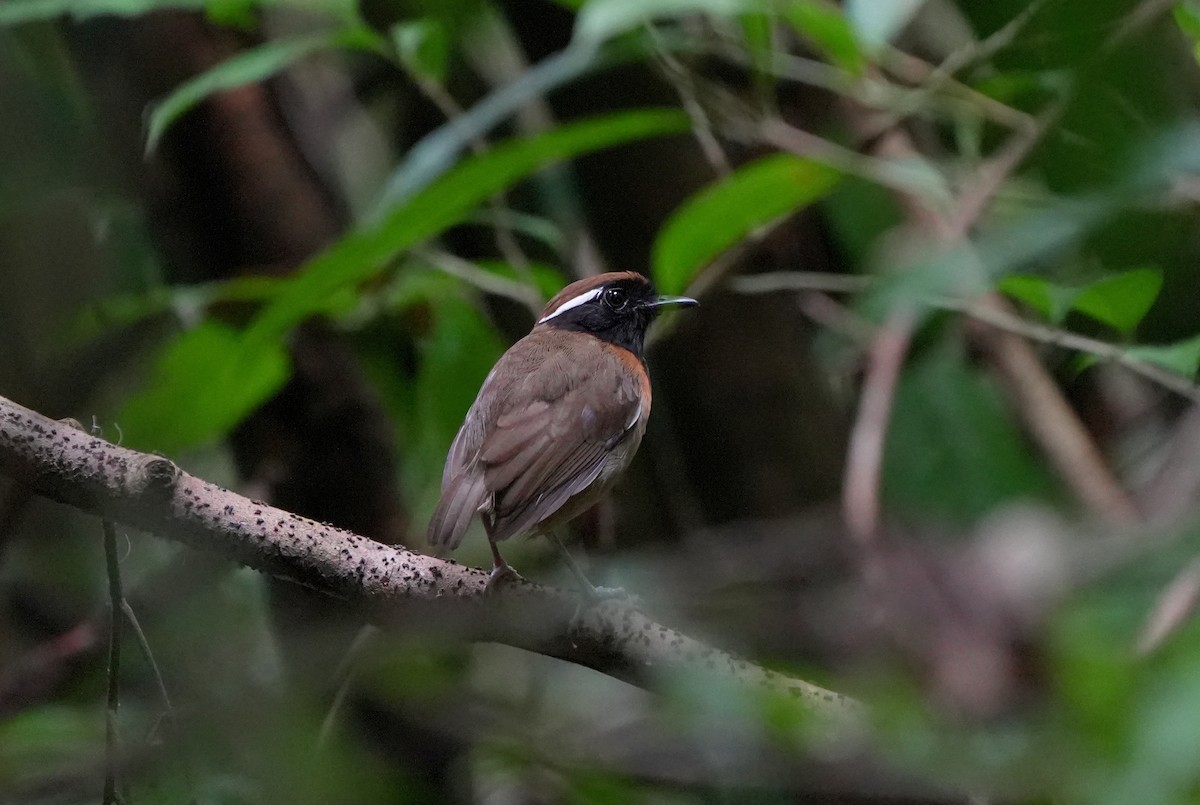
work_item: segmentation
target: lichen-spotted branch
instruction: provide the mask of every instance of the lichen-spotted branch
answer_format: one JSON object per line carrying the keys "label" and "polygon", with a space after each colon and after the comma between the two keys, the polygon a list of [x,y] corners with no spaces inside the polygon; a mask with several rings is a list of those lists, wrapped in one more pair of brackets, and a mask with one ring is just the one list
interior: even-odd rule
{"label": "lichen-spotted branch", "polygon": [[387,629],[435,629],[467,639],[500,642],[579,664],[636,684],[673,671],[694,669],[716,674],[752,688],[788,695],[814,714],[829,719],[841,729],[858,724],[861,711],[857,702],[812,684],[754,665],[653,621],[627,603],[610,600],[581,610],[578,596],[522,581],[485,594],[486,572],[369,539],[250,499],[187,474],[166,458],[126,449],[0,398],[0,471],[44,496],[198,549],[214,552],[265,573],[284,578],[358,605],[367,619]]}

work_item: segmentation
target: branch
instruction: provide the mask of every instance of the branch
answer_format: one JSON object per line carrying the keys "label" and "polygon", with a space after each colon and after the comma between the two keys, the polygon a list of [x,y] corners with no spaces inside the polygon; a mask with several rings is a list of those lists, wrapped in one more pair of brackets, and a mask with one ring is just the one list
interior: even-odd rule
{"label": "branch", "polygon": [[298,583],[360,606],[365,618],[384,629],[428,629],[444,635],[450,625],[462,638],[495,641],[582,665],[643,687],[651,677],[675,671],[703,669],[755,690],[786,694],[812,715],[830,719],[830,727],[857,727],[862,710],[856,701],[811,684],[752,664],[653,621],[623,602],[607,601],[579,612],[579,597],[525,582],[509,584],[492,594],[484,594],[488,573],[381,543],[249,499],[189,475],[167,459],[122,448],[26,409],[0,396],[0,472],[29,485],[38,494],[199,549],[213,552],[262,572]]}

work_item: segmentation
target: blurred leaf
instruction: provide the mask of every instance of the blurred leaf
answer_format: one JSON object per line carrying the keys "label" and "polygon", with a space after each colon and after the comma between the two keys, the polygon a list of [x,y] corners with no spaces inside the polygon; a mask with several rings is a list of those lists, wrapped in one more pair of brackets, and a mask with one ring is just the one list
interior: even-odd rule
{"label": "blurred leaf", "polygon": [[1150,309],[1157,297],[1162,284],[1162,272],[1156,269],[1144,268],[1129,271],[1113,277],[1100,280],[1084,289],[1074,301],[1073,307],[1125,334],[1132,332]]}
{"label": "blurred leaf", "polygon": [[1200,335],[1192,338],[1166,345],[1153,346],[1141,345],[1127,348],[1126,352],[1130,357],[1156,365],[1185,377],[1194,378],[1200,368]]}
{"label": "blurred leaf", "polygon": [[794,0],[782,8],[783,16],[797,32],[808,39],[834,63],[856,76],[865,74],[867,63],[854,30],[840,7],[824,0]]}
{"label": "blurred leaf", "polygon": [[1200,40],[1200,4],[1194,0],[1183,0],[1176,4],[1173,10],[1173,16],[1178,26],[1185,36],[1194,41]]}
{"label": "blurred leaf", "polygon": [[208,20],[215,24],[230,27],[239,28],[247,31],[251,30],[258,20],[257,9],[260,4],[257,0],[206,0],[205,11]]}
{"label": "blurred leaf", "polygon": [[380,271],[393,257],[464,219],[476,206],[539,168],[574,156],[642,138],[687,131],[688,117],[678,110],[646,109],[621,112],[572,123],[533,137],[505,142],[482,154],[472,156],[407,203],[391,209],[383,220],[371,227],[354,232],[312,260],[252,324],[248,337],[271,341],[308,316],[326,309],[330,295],[340,289],[351,288]]}
{"label": "blurred leaf", "polygon": [[968,367],[963,356],[948,345],[938,345],[906,369],[898,387],[886,449],[883,480],[884,496],[904,512],[939,515],[954,523],[970,523],[1000,504],[1031,497],[1043,497],[1054,485],[1045,467],[1029,452],[1004,400],[989,378]]}
{"label": "blurred leaf", "polygon": [[422,323],[415,339],[419,357],[415,378],[391,398],[401,423],[405,475],[404,487],[417,497],[416,506],[419,510],[426,503],[432,511],[440,481],[441,469],[448,447],[488,372],[505,347],[477,303],[477,296],[461,281],[438,270],[415,265],[401,275],[388,291],[389,305]]}
{"label": "blurred leaf", "polygon": [[775,104],[773,91],[775,79],[771,69],[771,64],[773,57],[773,43],[772,38],[773,16],[765,13],[751,13],[741,16],[740,23],[744,39],[751,58],[756,93],[765,108],[774,108]]}
{"label": "blurred leaf", "polygon": [[1175,5],[1173,12],[1174,19],[1181,32],[1192,42],[1194,58],[1200,61],[1200,3],[1195,0],[1184,0]]}
{"label": "blurred leaf", "polygon": [[99,16],[132,17],[163,10],[205,10],[220,20],[235,21],[245,20],[251,9],[265,6],[298,8],[313,13],[342,20],[356,20],[357,10],[352,0],[4,0],[0,5],[0,25],[15,24],[39,20],[48,20],[64,16],[81,20]]}
{"label": "blurred leaf", "polygon": [[485,378],[505,346],[478,307],[468,301],[460,294],[438,296],[433,300],[435,325],[431,333],[420,341],[421,363],[417,378],[416,421],[420,423],[422,431],[417,451],[427,466],[439,466],[466,413]]}
{"label": "blurred leaf", "polygon": [[60,705],[28,709],[0,720],[0,786],[13,788],[18,781],[29,782],[30,778],[49,777],[64,773],[84,761],[98,759],[103,741],[103,719],[95,708],[90,707],[77,709]]}
{"label": "blurred leaf", "polygon": [[846,0],[845,13],[863,43],[885,44],[902,31],[923,4],[925,0]]}
{"label": "blurred leaf", "polygon": [[450,36],[444,24],[435,18],[427,17],[394,26],[390,32],[401,62],[406,69],[415,76],[432,81],[439,85],[445,83],[450,57],[451,47]]}
{"label": "blurred leaf", "polygon": [[756,0],[590,0],[580,8],[576,18],[574,36],[577,41],[594,44],[598,44],[656,19],[676,17],[692,14],[706,14],[724,17],[731,17],[761,9],[766,5]]}
{"label": "blurred leaf", "polygon": [[1126,745],[1129,737],[1130,705],[1136,692],[1136,678],[1129,654],[1112,651],[1113,640],[1133,641],[1131,631],[1138,628],[1124,590],[1110,590],[1106,596],[1093,595],[1086,602],[1067,608],[1052,623],[1050,646],[1060,696],[1088,745],[1108,752]]}
{"label": "blurred leaf", "polygon": [[47,20],[69,15],[76,19],[83,19],[103,15],[130,17],[161,9],[173,9],[196,10],[204,7],[206,0],[8,0],[0,5],[0,26],[40,20]]}
{"label": "blurred leaf", "polygon": [[127,446],[170,453],[213,440],[230,430],[245,416],[285,383],[290,369],[287,353],[278,342],[246,343],[235,330],[219,322],[210,320],[169,342],[158,357],[150,385],[127,401],[119,420]]}
{"label": "blurred leaf", "polygon": [[823,197],[837,182],[841,175],[826,166],[795,156],[778,154],[745,165],[729,176],[695,194],[681,205],[662,228],[653,247],[652,272],[654,280],[664,293],[677,293],[685,289],[700,270],[719,254],[737,243],[756,228],[802,208]]}
{"label": "blurred leaf", "polygon": [[272,297],[286,281],[277,277],[245,276],[222,282],[191,285],[162,286],[141,294],[127,294],[108,297],[84,308],[69,326],[64,336],[65,344],[76,344],[99,336],[108,331],[130,326],[153,316],[170,312],[187,326],[200,320],[214,304],[240,302],[263,302]]}
{"label": "blurred leaf", "polygon": [[377,46],[378,38],[369,28],[359,27],[270,42],[255,47],[220,63],[181,85],[151,107],[149,119],[146,149],[147,154],[153,153],[166,130],[184,114],[214,93],[235,88],[266,79],[306,56],[323,49],[337,47],[368,50]]}

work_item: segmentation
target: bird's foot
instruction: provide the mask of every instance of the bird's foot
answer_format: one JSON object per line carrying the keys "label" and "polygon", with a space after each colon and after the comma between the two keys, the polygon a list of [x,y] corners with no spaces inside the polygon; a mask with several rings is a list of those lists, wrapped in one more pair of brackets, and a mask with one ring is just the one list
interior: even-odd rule
{"label": "bird's foot", "polygon": [[501,563],[494,566],[489,576],[484,589],[485,594],[495,594],[499,588],[507,584],[525,581],[523,577],[514,570],[506,563]]}

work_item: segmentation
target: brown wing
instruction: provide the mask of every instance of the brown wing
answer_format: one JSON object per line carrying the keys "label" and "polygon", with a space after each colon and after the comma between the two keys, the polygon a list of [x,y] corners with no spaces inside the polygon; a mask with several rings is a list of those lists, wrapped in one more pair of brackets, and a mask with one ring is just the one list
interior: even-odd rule
{"label": "brown wing", "polygon": [[[429,529],[430,544],[457,546],[476,512],[485,512],[491,519],[493,538],[499,540],[532,530],[604,473],[611,450],[636,428],[643,415],[641,385],[618,355],[606,348],[600,361],[590,335],[534,332],[503,357],[487,381],[451,450],[444,477],[443,492]],[[585,347],[590,371],[581,365],[577,355]]]}

